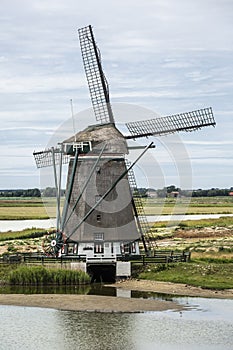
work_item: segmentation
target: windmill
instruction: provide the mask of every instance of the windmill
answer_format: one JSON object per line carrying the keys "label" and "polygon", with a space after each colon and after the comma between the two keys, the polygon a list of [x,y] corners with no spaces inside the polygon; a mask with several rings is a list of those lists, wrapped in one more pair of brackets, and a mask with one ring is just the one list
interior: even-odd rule
{"label": "windmill", "polygon": [[[91,25],[78,30],[83,62],[90,93],[93,108],[97,123],[87,127],[54,147],[40,152],[34,152],[35,160],[38,168],[53,166],[54,176],[57,193],[57,226],[55,235],[49,235],[44,247],[45,253],[51,256],[65,255],[76,256],[89,263],[102,262],[115,262],[119,259],[128,255],[132,257],[140,254],[139,241],[141,241],[147,255],[153,247],[153,241],[150,236],[150,230],[143,211],[143,206],[139,195],[134,196],[136,184],[133,172],[133,167],[149,148],[154,147],[153,141],[143,149],[139,157],[131,164],[127,163],[126,156],[130,151],[126,140],[152,136],[161,136],[179,132],[188,132],[215,125],[214,119],[211,107],[179,114],[147,120],[129,122],[125,124],[128,130],[128,135],[124,135],[117,129],[110,101],[108,84],[104,74],[99,51],[97,47]],[[61,177],[63,164],[68,164],[68,170],[65,202],[61,213]]]}

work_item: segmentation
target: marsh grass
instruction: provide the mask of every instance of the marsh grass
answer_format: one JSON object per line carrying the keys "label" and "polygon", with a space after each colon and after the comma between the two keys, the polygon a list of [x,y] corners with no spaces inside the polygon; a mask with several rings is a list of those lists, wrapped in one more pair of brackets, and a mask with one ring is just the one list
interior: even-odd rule
{"label": "marsh grass", "polygon": [[147,215],[156,215],[160,214],[164,215],[177,214],[229,214],[233,214],[233,198],[225,196],[223,197],[209,197],[187,198],[163,198],[165,199],[157,198],[149,198],[144,201],[144,209]]}
{"label": "marsh grass", "polygon": [[152,265],[148,265],[143,272],[139,273],[138,278],[142,279],[151,280],[170,282],[187,284],[195,286],[204,288],[217,289],[229,289],[233,288],[233,263],[228,260],[219,264],[215,262],[211,262],[204,260],[196,260],[189,263],[162,264]]}
{"label": "marsh grass", "polygon": [[19,239],[23,239],[36,238],[44,236],[44,235],[48,232],[43,229],[39,229],[34,228],[30,229],[25,229],[21,231],[12,231],[4,232],[0,233],[0,241],[6,241]]}
{"label": "marsh grass", "polygon": [[42,266],[20,266],[10,272],[7,277],[6,282],[13,285],[20,285],[24,286],[31,285],[70,285],[85,284],[90,283],[90,279],[89,275],[82,271],[78,270],[71,270],[51,268],[46,268]]}
{"label": "marsh grass", "polygon": [[[143,201],[146,215],[157,215],[159,214],[168,215],[177,213],[178,214],[233,214],[233,198],[227,197],[202,197],[198,198],[175,198],[167,198],[163,199],[155,198],[156,199],[149,198]],[[0,199],[0,220],[12,220],[35,219],[45,219],[56,216],[56,198],[14,198],[4,197]],[[64,198],[62,198],[61,207],[63,204]]]}
{"label": "marsh grass", "polygon": [[[185,220],[185,222],[180,222],[177,227],[178,228],[185,228],[183,229],[190,228],[195,228],[214,227],[228,227],[232,226],[233,229],[233,217],[219,217],[221,218],[213,219],[209,219],[189,220]],[[171,223],[167,221],[162,222],[157,222],[153,223],[153,229],[159,228],[163,228],[168,227],[174,225],[171,221]]]}
{"label": "marsh grass", "polygon": [[[10,198],[8,197],[0,198],[0,220],[12,220],[41,219],[45,219],[52,218],[56,217],[56,198],[26,198],[28,197],[23,198],[19,197],[20,198],[14,197]],[[63,197],[61,201],[61,206],[62,206],[64,199]]]}
{"label": "marsh grass", "polygon": [[[36,207],[38,206],[22,206],[18,207],[18,206],[9,207],[3,206],[5,207],[0,207],[0,220],[23,220],[30,219],[34,220],[39,219],[48,219],[49,217],[44,207],[42,206]],[[55,218],[55,208],[51,208],[51,212],[54,212],[54,216]]]}

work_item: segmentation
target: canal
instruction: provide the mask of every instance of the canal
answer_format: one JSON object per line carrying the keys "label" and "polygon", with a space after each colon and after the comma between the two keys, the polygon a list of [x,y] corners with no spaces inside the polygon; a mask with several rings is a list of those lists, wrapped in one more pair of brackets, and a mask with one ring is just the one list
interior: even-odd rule
{"label": "canal", "polygon": [[171,310],[159,312],[133,313],[106,313],[65,311],[28,307],[0,306],[1,321],[0,328],[0,349],[4,350],[27,349],[71,350],[75,349],[84,350],[126,350],[174,350],[179,349],[200,350],[228,350],[232,349],[233,319],[233,300],[227,299],[215,299],[191,297],[183,297],[149,292],[127,291],[99,284],[95,284],[81,288],[59,287],[49,288],[32,288],[6,287],[0,289],[0,293],[62,293],[65,300],[66,294],[76,294],[103,295],[118,297],[163,300],[173,300],[184,306],[184,310],[180,312]]}
{"label": "canal", "polygon": [[9,306],[0,306],[1,321],[0,330],[0,349],[5,350],[25,349],[74,350],[124,350],[180,350],[184,349],[195,350],[232,350],[233,318],[232,312],[233,306],[233,300],[225,300],[184,297],[175,299],[186,306],[186,310],[181,312],[172,311],[128,314],[124,313],[105,313],[62,311],[49,309]]}
{"label": "canal", "polygon": [[[43,220],[0,220],[0,232],[22,230],[28,228],[41,228],[48,229],[56,226],[56,219],[45,219]],[[146,217],[148,222],[164,221],[174,222],[172,223],[188,220],[213,219],[216,219],[222,217],[232,217],[233,214],[200,214],[196,215],[166,215],[156,216],[152,215]]]}

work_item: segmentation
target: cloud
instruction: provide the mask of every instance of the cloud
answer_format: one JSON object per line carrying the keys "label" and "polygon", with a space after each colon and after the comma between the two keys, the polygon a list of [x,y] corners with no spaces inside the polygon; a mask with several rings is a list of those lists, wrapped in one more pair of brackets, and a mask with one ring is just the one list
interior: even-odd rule
{"label": "cloud", "polygon": [[[232,106],[232,78],[233,70],[232,57],[233,43],[232,2],[227,0],[193,0],[188,2],[184,0],[148,0],[146,3],[140,0],[99,1],[87,0],[83,3],[79,3],[75,0],[8,1],[2,0],[0,17],[1,21],[0,41],[1,45],[0,68],[0,83],[1,153],[4,157],[9,151],[11,161],[3,173],[10,175],[1,178],[2,184],[19,187],[26,186],[28,182],[23,180],[23,176],[16,177],[11,181],[12,174],[22,174],[19,160],[23,153],[27,163],[26,173],[33,174],[29,164],[32,146],[44,148],[49,140],[50,136],[62,122],[70,118],[70,98],[74,100],[75,112],[83,110],[91,105],[82,63],[77,33],[77,27],[93,24],[95,36],[101,51],[103,64],[109,84],[112,102],[129,102],[146,107],[152,111],[148,115],[141,113],[145,119],[155,111],[162,115],[168,115],[212,105],[218,125],[214,130],[204,130],[194,134],[181,136],[194,162],[198,162],[198,154],[208,161],[216,151],[216,159],[222,159],[228,173],[230,166],[223,160],[231,154]],[[115,118],[120,121],[134,120],[134,115],[128,113]],[[212,180],[212,171],[206,170],[210,181],[220,181],[220,178]],[[229,184],[229,176],[223,176],[225,182]],[[205,179],[207,175],[204,171],[200,171]],[[202,181],[198,173],[198,177],[201,187]],[[83,124],[76,123],[78,128]]]}
{"label": "cloud", "polygon": [[55,75],[51,76],[47,75],[34,77],[30,76],[26,77],[22,76],[17,76],[13,78],[15,79],[9,78],[0,80],[0,89],[1,93],[10,93],[14,94],[21,93],[19,94],[28,93],[41,93],[41,92],[45,93],[52,92],[55,94],[60,90],[64,91],[65,90],[76,90],[86,86],[86,82],[83,75],[73,74],[65,74],[64,76],[60,75]]}

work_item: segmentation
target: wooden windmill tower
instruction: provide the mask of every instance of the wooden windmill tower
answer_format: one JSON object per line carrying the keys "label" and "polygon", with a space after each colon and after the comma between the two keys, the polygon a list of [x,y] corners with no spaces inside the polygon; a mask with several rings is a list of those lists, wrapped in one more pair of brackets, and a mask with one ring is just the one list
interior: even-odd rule
{"label": "wooden windmill tower", "polygon": [[[97,123],[76,134],[55,147],[41,152],[34,152],[37,167],[53,166],[57,191],[57,233],[51,237],[44,249],[48,254],[55,255],[61,254],[81,256],[88,261],[113,261],[126,254],[133,255],[139,255],[139,239],[141,239],[146,252],[151,248],[147,240],[148,228],[139,198],[133,198],[131,188],[136,186],[132,171],[132,167],[148,148],[153,147],[153,143],[149,144],[142,152],[138,159],[131,165],[127,165],[125,158],[129,151],[126,139],[133,139],[155,135],[160,136],[182,131],[193,131],[208,126],[215,125],[212,109],[208,108],[150,120],[126,122],[129,133],[125,137],[116,127],[109,97],[108,85],[103,72],[99,51],[95,42],[91,26],[87,26],[78,30],[84,67],[89,87],[91,99]],[[64,163],[69,163],[68,169],[66,197],[62,215],[60,211],[61,169]]]}

